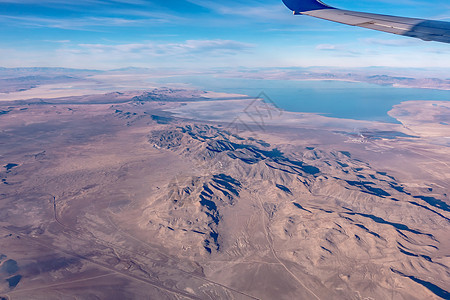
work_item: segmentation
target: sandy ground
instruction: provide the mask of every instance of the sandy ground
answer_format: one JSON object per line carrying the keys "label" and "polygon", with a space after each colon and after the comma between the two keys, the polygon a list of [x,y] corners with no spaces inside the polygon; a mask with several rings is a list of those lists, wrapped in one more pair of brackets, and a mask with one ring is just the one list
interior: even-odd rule
{"label": "sandy ground", "polygon": [[136,102],[93,104],[76,104],[71,97],[71,104],[19,104],[0,107],[0,257],[1,295],[10,299],[385,299],[448,299],[450,288],[450,192],[450,171],[446,103],[403,103],[391,111],[403,124],[390,124],[334,119],[312,114],[288,113],[248,99],[192,102]]}

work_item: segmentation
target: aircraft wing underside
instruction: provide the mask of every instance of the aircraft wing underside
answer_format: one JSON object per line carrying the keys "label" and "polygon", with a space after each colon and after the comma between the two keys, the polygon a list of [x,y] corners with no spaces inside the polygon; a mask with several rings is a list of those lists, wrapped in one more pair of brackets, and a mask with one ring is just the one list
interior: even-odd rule
{"label": "aircraft wing underside", "polygon": [[434,41],[450,43],[450,22],[439,21],[411,18],[359,12],[338,9],[327,5],[320,1],[312,0],[282,0],[287,7],[294,11],[294,14],[306,15],[327,20],[350,25],[406,36],[418,38],[427,41]]}

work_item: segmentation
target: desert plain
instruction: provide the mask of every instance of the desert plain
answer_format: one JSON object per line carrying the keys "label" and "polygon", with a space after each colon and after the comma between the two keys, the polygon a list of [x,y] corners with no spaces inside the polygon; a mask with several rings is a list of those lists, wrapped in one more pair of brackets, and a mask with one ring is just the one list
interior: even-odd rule
{"label": "desert plain", "polygon": [[67,96],[67,91],[52,98],[17,99],[10,93],[0,104],[0,299],[450,299],[450,101],[405,101],[388,112],[398,123],[389,123],[331,118],[317,114],[286,112],[261,97],[221,94],[185,89],[152,87],[148,89]]}

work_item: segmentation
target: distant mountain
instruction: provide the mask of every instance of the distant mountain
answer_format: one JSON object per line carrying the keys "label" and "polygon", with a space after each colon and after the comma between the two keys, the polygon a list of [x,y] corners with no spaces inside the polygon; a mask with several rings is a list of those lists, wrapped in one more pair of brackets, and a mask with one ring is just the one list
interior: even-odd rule
{"label": "distant mountain", "polygon": [[[436,71],[426,71],[420,70],[416,72],[403,72],[392,70],[363,68],[342,70],[335,68],[324,68],[273,68],[249,69],[222,71],[219,75],[234,78],[260,79],[281,80],[336,80],[362,82],[380,85],[386,85],[411,88],[424,88],[433,89],[450,90],[450,80],[447,76]],[[409,76],[399,75],[407,73]]]}
{"label": "distant mountain", "polygon": [[78,69],[67,68],[51,67],[28,67],[10,68],[6,68],[0,67],[0,78],[8,78],[15,77],[45,75],[49,76],[64,75],[86,75],[102,73],[103,71],[98,70]]}
{"label": "distant mountain", "polygon": [[150,68],[134,67],[129,66],[131,67],[126,67],[122,68],[109,70],[111,72],[147,72],[152,70]]}
{"label": "distant mountain", "polygon": [[83,80],[83,78],[72,75],[60,75],[52,76],[52,74],[46,75],[35,74],[26,76],[14,77],[0,78],[0,93],[5,93],[18,92],[28,90],[36,87],[43,84],[54,84],[72,82],[78,80]]}

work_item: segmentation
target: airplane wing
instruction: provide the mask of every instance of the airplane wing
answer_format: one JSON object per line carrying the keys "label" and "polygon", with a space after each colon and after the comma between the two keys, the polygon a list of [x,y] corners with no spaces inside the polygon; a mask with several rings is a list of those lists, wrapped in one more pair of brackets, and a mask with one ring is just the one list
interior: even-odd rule
{"label": "airplane wing", "polygon": [[406,36],[418,38],[427,41],[434,41],[450,43],[450,22],[420,19],[377,14],[352,11],[338,9],[327,5],[319,0],[283,0],[283,3],[297,15],[307,15],[344,24],[356,26]]}

